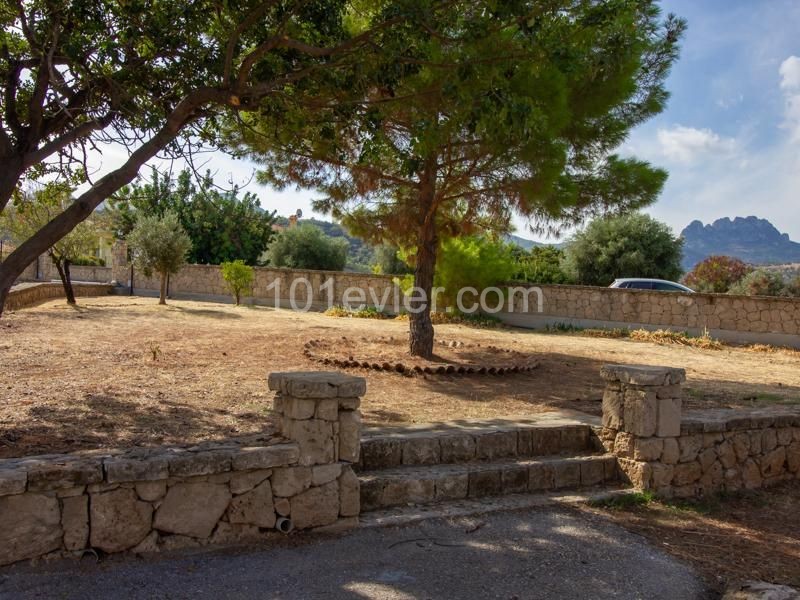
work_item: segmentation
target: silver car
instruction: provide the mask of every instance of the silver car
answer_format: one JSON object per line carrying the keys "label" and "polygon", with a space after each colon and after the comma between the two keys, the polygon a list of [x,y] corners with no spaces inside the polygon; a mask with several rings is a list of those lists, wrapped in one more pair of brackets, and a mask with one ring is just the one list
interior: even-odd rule
{"label": "silver car", "polygon": [[679,283],[659,279],[639,278],[621,278],[615,280],[609,287],[614,288],[652,290],[657,291],[669,291],[687,293],[695,293],[693,290]]}

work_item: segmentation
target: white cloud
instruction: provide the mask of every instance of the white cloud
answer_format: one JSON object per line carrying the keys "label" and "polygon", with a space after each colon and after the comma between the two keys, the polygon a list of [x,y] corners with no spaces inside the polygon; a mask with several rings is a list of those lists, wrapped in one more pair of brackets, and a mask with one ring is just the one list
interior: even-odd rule
{"label": "white cloud", "polygon": [[780,88],[788,90],[796,90],[800,89],[800,57],[792,55],[783,61],[779,68],[779,73],[781,77]]}
{"label": "white cloud", "polygon": [[784,90],[785,106],[783,127],[789,131],[790,138],[791,142],[800,142],[800,58],[793,55],[784,60],[779,67],[779,74],[781,77],[780,88]]}
{"label": "white cloud", "polygon": [[657,134],[657,139],[660,145],[660,150],[664,157],[682,163],[689,163],[703,155],[711,153],[718,154],[731,154],[737,146],[734,139],[721,137],[711,130],[706,128],[702,129],[678,125],[670,129],[658,129]]}

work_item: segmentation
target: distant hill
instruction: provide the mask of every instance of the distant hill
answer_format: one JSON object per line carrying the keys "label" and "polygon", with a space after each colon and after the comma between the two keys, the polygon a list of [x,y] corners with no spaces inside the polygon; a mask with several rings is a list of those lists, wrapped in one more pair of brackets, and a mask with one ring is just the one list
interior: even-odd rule
{"label": "distant hill", "polygon": [[505,238],[507,242],[517,245],[525,250],[529,250],[534,247],[542,246],[546,245],[541,243],[526,239],[513,234],[507,234]]}
{"label": "distant hill", "polygon": [[684,250],[683,267],[689,271],[694,265],[710,255],[724,255],[733,256],[752,264],[779,264],[800,262],[800,244],[790,240],[788,234],[782,233],[766,219],[760,219],[754,216],[718,219],[708,226],[697,220],[693,221],[680,233],[684,240]]}

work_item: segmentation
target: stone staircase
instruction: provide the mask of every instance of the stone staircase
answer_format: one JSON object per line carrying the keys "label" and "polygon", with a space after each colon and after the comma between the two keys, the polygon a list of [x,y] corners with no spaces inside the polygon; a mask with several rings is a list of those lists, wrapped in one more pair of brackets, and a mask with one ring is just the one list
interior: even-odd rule
{"label": "stone staircase", "polygon": [[405,427],[401,430],[366,428],[362,434],[361,458],[357,469],[361,488],[361,514],[369,521],[370,513],[395,514],[400,510],[414,511],[425,505],[469,504],[475,509],[509,495],[537,495],[604,486],[610,490],[620,482],[616,457],[605,453],[594,428],[599,427],[599,419],[581,413],[561,411],[520,419],[463,421]]}

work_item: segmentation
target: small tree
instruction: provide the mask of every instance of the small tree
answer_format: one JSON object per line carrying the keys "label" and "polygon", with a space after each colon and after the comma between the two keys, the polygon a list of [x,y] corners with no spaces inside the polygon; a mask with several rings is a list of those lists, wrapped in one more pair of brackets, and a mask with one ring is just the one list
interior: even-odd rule
{"label": "small tree", "polygon": [[[10,233],[12,238],[17,244],[21,244],[46,224],[72,202],[69,188],[61,184],[51,183],[34,192],[25,192],[17,194],[12,208],[3,213],[3,227]],[[68,304],[76,304],[69,266],[94,251],[97,243],[97,231],[92,219],[80,223],[72,231],[49,248],[46,253],[52,261],[59,275]]]}
{"label": "small tree", "polygon": [[314,226],[306,224],[284,230],[279,233],[271,244],[267,252],[270,266],[303,269],[328,270],[339,271],[344,268],[347,256],[347,242],[342,239],[335,239],[325,235],[320,229]]}
{"label": "small tree", "polygon": [[399,256],[399,247],[388,244],[381,244],[375,247],[373,254],[372,272],[376,274],[397,275],[403,275],[411,272],[410,268]]}
{"label": "small tree", "polygon": [[693,269],[684,277],[684,283],[698,292],[717,293],[725,293],[735,284],[752,271],[752,268],[738,258],[721,255],[715,255],[707,258],[695,265]]}
{"label": "small tree", "polygon": [[191,240],[182,227],[176,214],[172,212],[166,212],[162,218],[154,216],[140,218],[127,238],[128,242],[133,254],[133,264],[149,277],[155,272],[160,275],[160,287],[159,304],[166,304],[166,284],[168,274],[178,272],[186,262],[186,256],[191,247]]}
{"label": "small tree", "polygon": [[240,305],[241,296],[250,292],[254,279],[255,273],[253,267],[245,264],[243,260],[238,259],[231,262],[224,262],[221,264],[222,276],[228,288],[233,295],[236,307]]}
{"label": "small tree", "polygon": [[607,286],[617,278],[632,277],[659,278],[674,281],[681,276],[682,238],[675,236],[667,225],[640,212],[623,216],[595,219],[582,231],[574,235],[566,249],[565,270],[578,284]]}
{"label": "small tree", "polygon": [[753,296],[776,296],[787,295],[784,280],[780,273],[765,269],[757,269],[746,275],[729,289],[730,294]]}

